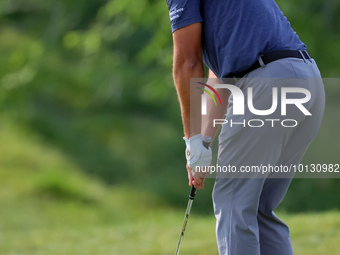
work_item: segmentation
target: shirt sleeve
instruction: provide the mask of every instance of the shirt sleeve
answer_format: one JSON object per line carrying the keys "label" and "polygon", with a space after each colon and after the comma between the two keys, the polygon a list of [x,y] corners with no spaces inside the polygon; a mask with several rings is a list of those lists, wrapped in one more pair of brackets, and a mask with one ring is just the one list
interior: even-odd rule
{"label": "shirt sleeve", "polygon": [[202,22],[203,20],[202,16],[201,15],[201,9],[200,0],[167,0],[172,31],[173,32],[181,28],[198,22]]}

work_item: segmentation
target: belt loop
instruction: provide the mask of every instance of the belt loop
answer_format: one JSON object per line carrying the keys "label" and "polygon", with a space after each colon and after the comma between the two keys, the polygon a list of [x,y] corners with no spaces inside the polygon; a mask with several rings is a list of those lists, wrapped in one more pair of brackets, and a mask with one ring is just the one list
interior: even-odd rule
{"label": "belt loop", "polygon": [[263,54],[261,54],[258,59],[258,61],[261,67],[264,67],[265,65],[265,63],[264,63],[262,58]]}
{"label": "belt loop", "polygon": [[305,63],[307,63],[306,60],[305,56],[304,55],[300,49],[299,52],[303,59]]}
{"label": "belt loop", "polygon": [[313,63],[313,61],[307,50],[305,50],[305,52],[309,58],[310,62]]}

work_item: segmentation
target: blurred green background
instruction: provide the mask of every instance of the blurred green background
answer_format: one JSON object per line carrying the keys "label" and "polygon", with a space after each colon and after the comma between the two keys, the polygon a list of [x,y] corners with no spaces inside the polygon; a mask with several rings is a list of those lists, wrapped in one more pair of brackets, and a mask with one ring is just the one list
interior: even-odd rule
{"label": "blurred green background", "polygon": [[[188,192],[180,113],[171,73],[172,63],[172,39],[166,1],[146,0],[71,0],[0,0],[0,254],[118,254],[173,254],[176,248],[186,205]],[[278,214],[290,225],[294,248],[297,254],[338,254],[340,233],[340,182],[336,179],[294,179],[285,200],[280,206]],[[340,77],[340,2],[333,0],[277,0],[280,6],[318,64],[323,77]],[[213,180],[208,179],[204,191],[199,191],[182,247],[182,254],[217,254],[214,232],[214,219],[211,200]],[[340,88],[334,82],[326,85],[327,102],[324,121],[319,134],[304,158],[303,163],[339,163],[340,123],[339,106]]]}

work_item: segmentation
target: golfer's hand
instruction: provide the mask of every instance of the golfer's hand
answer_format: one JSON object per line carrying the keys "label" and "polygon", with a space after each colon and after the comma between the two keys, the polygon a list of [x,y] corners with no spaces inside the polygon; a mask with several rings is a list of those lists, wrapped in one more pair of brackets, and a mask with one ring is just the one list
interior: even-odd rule
{"label": "golfer's hand", "polygon": [[[196,172],[188,166],[188,164],[186,165],[188,174],[189,186],[195,185],[193,186],[197,189],[202,189],[204,188],[204,184],[205,178],[209,173],[210,172]],[[210,165],[212,165],[212,160],[211,163]]]}
{"label": "golfer's hand", "polygon": [[206,148],[203,144],[203,139],[200,133],[197,135],[193,136],[188,139],[184,137],[183,139],[185,140],[186,146],[186,151],[185,151],[187,162],[189,167],[195,170],[195,169],[200,167],[209,166],[212,159],[212,152],[210,148]]}
{"label": "golfer's hand", "polygon": [[197,189],[202,189],[204,188],[204,184],[205,178],[193,178],[192,172],[194,171],[188,166],[188,164],[186,165],[188,174],[189,186],[195,185],[193,186]]}

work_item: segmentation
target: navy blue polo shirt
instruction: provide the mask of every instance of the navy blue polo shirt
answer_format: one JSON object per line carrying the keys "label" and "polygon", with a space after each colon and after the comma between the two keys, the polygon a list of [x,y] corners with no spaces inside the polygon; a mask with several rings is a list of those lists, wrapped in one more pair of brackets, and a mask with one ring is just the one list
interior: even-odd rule
{"label": "navy blue polo shirt", "polygon": [[202,51],[204,63],[220,78],[226,77],[230,73],[236,73],[246,71],[258,58],[262,54],[277,50],[306,50],[305,44],[301,42],[295,31],[291,28],[290,24],[274,0],[167,0],[169,11],[172,30],[173,32],[181,28],[197,22],[202,22]]}

